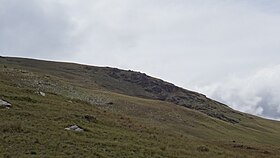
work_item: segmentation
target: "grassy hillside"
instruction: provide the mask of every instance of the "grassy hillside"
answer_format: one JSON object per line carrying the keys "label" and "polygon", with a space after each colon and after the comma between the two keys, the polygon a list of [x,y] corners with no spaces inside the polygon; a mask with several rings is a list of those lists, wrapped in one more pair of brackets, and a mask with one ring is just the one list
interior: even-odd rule
{"label": "grassy hillside", "polygon": [[[13,104],[11,109],[0,109],[0,134],[0,157],[144,157],[248,157],[279,157],[280,153],[280,122],[267,120],[235,111],[224,105],[207,98],[203,95],[180,88],[158,79],[153,78],[141,73],[110,68],[94,67],[76,64],[52,62],[15,58],[1,58],[0,59],[0,98]],[[75,124],[86,130],[83,132],[68,131],[64,128]],[[39,92],[44,92],[47,96],[41,96]]]}
{"label": "grassy hillside", "polygon": [[96,89],[108,91],[122,94],[144,98],[153,99],[171,102],[182,106],[197,110],[213,117],[223,120],[227,122],[236,123],[241,121],[231,116],[239,113],[222,104],[209,99],[204,95],[183,89],[174,85],[155,78],[151,77],[139,72],[121,70],[114,68],[104,67],[95,67],[75,64],[67,63],[62,63],[43,61],[26,59],[10,58],[5,58],[2,63],[13,64],[30,69],[33,71],[49,74],[59,78],[60,79],[62,78],[72,84],[78,85],[85,88]]}

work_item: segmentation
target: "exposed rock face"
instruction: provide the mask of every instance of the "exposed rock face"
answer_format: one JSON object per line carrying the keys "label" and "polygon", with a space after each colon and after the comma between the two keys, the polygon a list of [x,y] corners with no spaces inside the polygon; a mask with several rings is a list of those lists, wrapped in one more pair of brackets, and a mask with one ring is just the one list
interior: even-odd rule
{"label": "exposed rock face", "polygon": [[72,125],[64,129],[77,132],[82,132],[85,130],[80,127],[76,125]]}
{"label": "exposed rock face", "polygon": [[4,108],[8,109],[11,108],[11,104],[1,99],[0,100],[0,108]]}
{"label": "exposed rock face", "polygon": [[[124,71],[117,69],[107,68],[107,74],[114,79],[119,81],[119,83],[116,83],[117,87],[113,87],[113,83],[112,85],[105,87],[113,91],[116,89],[120,92],[126,94],[128,93],[129,95],[151,99],[155,99],[159,100],[166,101],[182,106],[199,111],[208,115],[209,116],[234,124],[239,123],[239,120],[231,117],[229,113],[234,113],[234,111],[225,105],[210,99],[205,96],[205,95],[191,91],[178,87],[173,84],[164,81],[159,79],[154,78],[143,73],[130,71]],[[130,85],[132,87],[126,87],[126,85]],[[126,88],[121,89],[122,86]]]}

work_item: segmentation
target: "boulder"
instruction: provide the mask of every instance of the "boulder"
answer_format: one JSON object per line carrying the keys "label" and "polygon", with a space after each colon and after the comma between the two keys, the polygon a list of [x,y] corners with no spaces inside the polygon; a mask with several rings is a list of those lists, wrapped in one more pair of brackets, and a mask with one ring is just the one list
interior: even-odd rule
{"label": "boulder", "polygon": [[0,100],[0,108],[4,108],[8,109],[11,108],[11,104],[1,99]]}
{"label": "boulder", "polygon": [[76,125],[72,125],[64,129],[77,132],[82,132],[85,130],[80,127]]}
{"label": "boulder", "polygon": [[43,92],[39,92],[40,95],[44,97],[45,96],[47,95]]}
{"label": "boulder", "polygon": [[86,115],[82,117],[89,122],[97,122],[97,121],[96,117],[90,115]]}

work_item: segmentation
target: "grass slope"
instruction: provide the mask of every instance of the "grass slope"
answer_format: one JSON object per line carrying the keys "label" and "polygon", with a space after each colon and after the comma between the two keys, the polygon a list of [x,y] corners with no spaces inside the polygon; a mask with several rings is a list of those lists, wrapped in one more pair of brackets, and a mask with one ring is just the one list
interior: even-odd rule
{"label": "grass slope", "polygon": [[[280,157],[280,122],[268,120],[235,111],[208,99],[205,104],[211,104],[217,106],[215,110],[229,117],[239,121],[239,123],[232,123],[215,117],[211,117],[202,111],[177,105],[172,102],[163,100],[162,101],[147,97],[137,83],[127,84],[127,81],[116,80],[107,75],[108,68],[91,67],[73,64],[49,62],[14,58],[0,58],[0,97],[13,105],[11,109],[0,109],[0,135],[0,156],[5,157],[241,157]],[[76,124],[85,129],[85,132],[77,133],[63,129],[72,124]],[[94,75],[88,73],[88,69],[97,69]],[[38,94],[39,91],[46,92],[45,98]],[[196,95],[201,96],[193,92],[188,92]],[[199,104],[193,101],[194,104]]]}

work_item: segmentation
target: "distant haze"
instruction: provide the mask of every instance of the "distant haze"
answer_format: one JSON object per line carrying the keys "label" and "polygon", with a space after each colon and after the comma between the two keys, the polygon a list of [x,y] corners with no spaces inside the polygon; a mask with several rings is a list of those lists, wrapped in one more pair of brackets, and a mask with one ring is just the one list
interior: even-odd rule
{"label": "distant haze", "polygon": [[269,118],[280,119],[280,1],[272,0],[118,0],[27,0],[0,0],[0,55],[28,57],[53,60],[78,62],[94,65],[115,67],[140,71],[176,84],[185,88],[201,92],[212,98],[228,104],[235,109]]}

